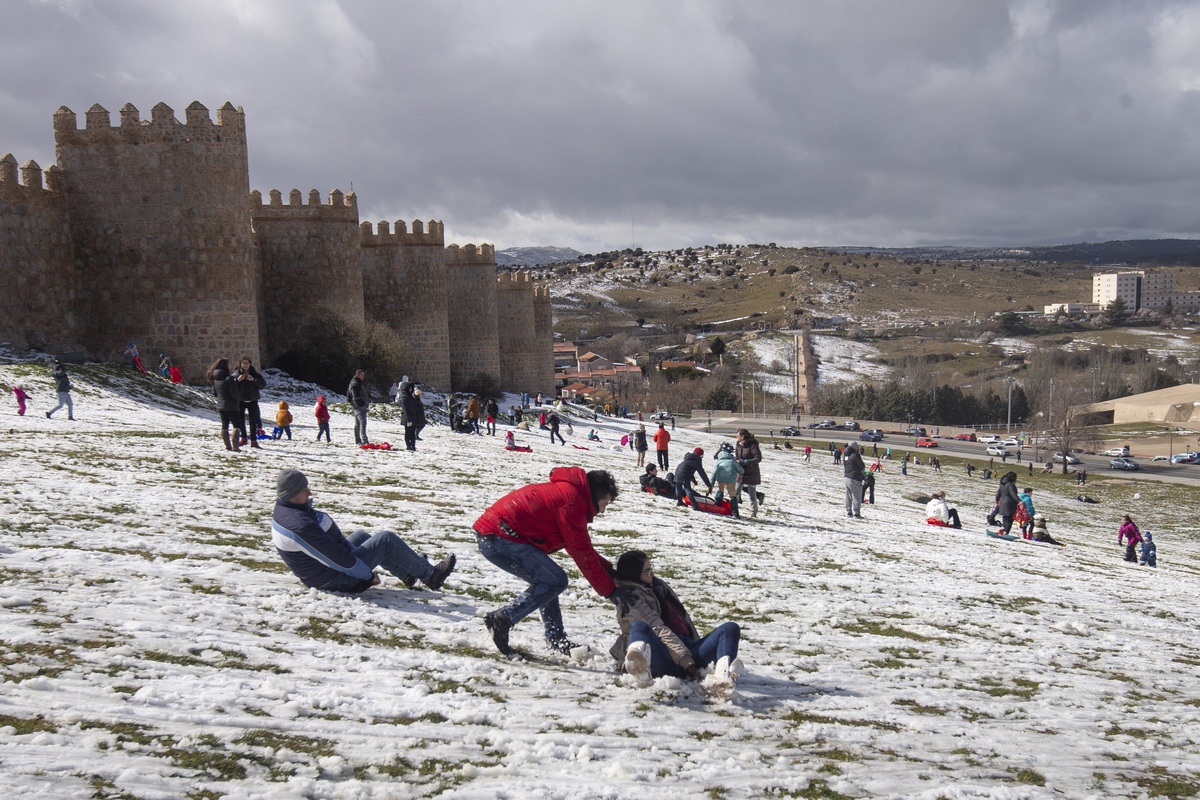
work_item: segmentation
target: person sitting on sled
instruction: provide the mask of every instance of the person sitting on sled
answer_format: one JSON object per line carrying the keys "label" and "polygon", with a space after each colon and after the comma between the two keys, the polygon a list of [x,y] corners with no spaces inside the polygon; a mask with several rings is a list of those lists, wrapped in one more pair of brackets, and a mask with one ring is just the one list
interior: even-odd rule
{"label": "person sitting on sled", "polygon": [[725,622],[703,637],[699,635],[686,610],[669,585],[654,574],[649,557],[643,551],[628,551],[617,560],[615,588],[610,598],[616,607],[621,634],[609,651],[640,687],[650,686],[654,679],[668,675],[698,681],[702,680],[701,669],[715,663],[714,669],[703,685],[706,692],[717,697],[730,698],[744,667],[738,656],[741,629],[736,622]]}
{"label": "person sitting on sled", "polygon": [[656,464],[647,464],[645,467],[645,473],[639,479],[643,491],[648,491],[659,496],[674,498],[675,494],[672,475],[670,480],[665,480],[657,475],[658,468]]}
{"label": "person sitting on sled", "polygon": [[1034,541],[1044,542],[1055,545],[1063,546],[1063,543],[1056,540],[1051,537],[1047,530],[1045,517],[1040,512],[1033,516],[1030,538]]}
{"label": "person sitting on sled", "polygon": [[933,524],[941,524],[958,529],[962,528],[957,509],[949,507],[945,499],[945,491],[939,490],[932,493],[926,509],[927,521]]}
{"label": "person sitting on sled", "polygon": [[703,449],[698,447],[693,452],[685,455],[675,470],[675,486],[676,506],[684,506],[683,497],[687,497],[692,508],[698,510],[698,500],[693,488],[694,480],[697,472],[707,488],[711,490],[712,484],[703,467]]}
{"label": "person sitting on sled", "polygon": [[740,519],[739,506],[739,498],[736,486],[739,476],[744,475],[744,468],[735,458],[732,445],[728,442],[724,442],[720,446],[715,456],[716,464],[713,469],[712,480],[717,489],[714,499],[719,505],[727,492],[730,500],[732,516]]}
{"label": "person sitting on sled", "polygon": [[512,430],[508,430],[505,435],[504,446],[510,449],[515,449],[517,445],[516,445],[514,433]]}

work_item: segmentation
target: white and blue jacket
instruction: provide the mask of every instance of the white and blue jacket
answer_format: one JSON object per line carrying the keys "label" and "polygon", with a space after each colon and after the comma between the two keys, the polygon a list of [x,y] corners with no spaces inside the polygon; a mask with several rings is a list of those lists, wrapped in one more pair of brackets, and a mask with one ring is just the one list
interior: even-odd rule
{"label": "white and blue jacket", "polygon": [[354,551],[330,516],[313,510],[311,501],[303,505],[278,500],[274,510],[272,522],[272,542],[280,556],[290,569],[307,586],[319,589],[331,582],[340,572],[365,581],[372,580],[373,570],[355,555]]}

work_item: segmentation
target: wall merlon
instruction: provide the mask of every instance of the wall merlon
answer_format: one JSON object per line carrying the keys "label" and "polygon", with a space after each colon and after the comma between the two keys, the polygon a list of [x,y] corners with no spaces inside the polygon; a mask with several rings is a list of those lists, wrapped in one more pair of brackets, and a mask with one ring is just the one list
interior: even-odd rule
{"label": "wall merlon", "polygon": [[207,107],[202,104],[198,101],[194,101],[185,108],[186,124],[193,127],[211,126],[212,122]]}
{"label": "wall merlon", "polygon": [[87,130],[93,130],[108,129],[111,125],[110,115],[108,111],[97,102],[85,112],[86,126]]}
{"label": "wall merlon", "polygon": [[120,126],[124,128],[132,127],[137,128],[140,124],[140,113],[136,107],[131,103],[127,103],[119,110],[120,118]]}
{"label": "wall merlon", "polygon": [[21,173],[21,182],[25,187],[33,189],[43,189],[41,168],[34,160],[30,159],[21,165],[20,169]]}
{"label": "wall merlon", "polygon": [[5,153],[0,159],[0,182],[16,185],[18,181],[18,163],[15,158],[11,153]]}
{"label": "wall merlon", "polygon": [[161,126],[179,124],[175,118],[173,109],[165,103],[160,101],[151,109],[151,124]]}

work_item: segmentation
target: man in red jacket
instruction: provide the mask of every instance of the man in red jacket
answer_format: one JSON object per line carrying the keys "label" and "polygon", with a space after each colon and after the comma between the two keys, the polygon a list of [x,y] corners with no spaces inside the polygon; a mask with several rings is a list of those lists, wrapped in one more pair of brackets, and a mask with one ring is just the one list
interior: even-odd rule
{"label": "man in red jacket", "polygon": [[565,549],[598,594],[606,598],[614,591],[613,566],[594,550],[586,527],[618,494],[615,478],[605,470],[586,471],[575,467],[559,467],[551,470],[549,483],[533,484],[509,493],[491,506],[473,525],[481,554],[499,568],[529,583],[529,587],[506,606],[487,614],[485,622],[498,649],[505,655],[510,655],[509,632],[515,624],[535,611],[540,611],[547,643],[553,650],[568,655],[576,646],[565,634],[558,597],[568,584],[567,573],[547,555]]}

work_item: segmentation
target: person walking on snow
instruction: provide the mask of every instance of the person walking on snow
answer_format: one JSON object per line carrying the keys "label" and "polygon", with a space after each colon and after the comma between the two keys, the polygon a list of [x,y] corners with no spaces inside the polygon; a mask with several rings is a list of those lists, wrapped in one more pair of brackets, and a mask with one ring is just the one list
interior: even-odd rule
{"label": "person walking on snow", "polygon": [[280,472],[276,481],[277,500],[272,517],[272,542],[283,561],[306,586],[327,591],[358,593],[381,583],[373,569],[381,566],[410,588],[419,580],[434,590],[438,590],[455,567],[456,558],[452,553],[435,566],[416,553],[393,531],[381,531],[373,535],[364,530],[354,531],[346,538],[331,517],[312,508],[312,494],[306,476],[298,470],[286,469]]}
{"label": "person walking on snow", "polygon": [[845,509],[848,517],[861,518],[861,508],[865,465],[855,445],[851,443],[846,446],[843,460],[845,491]]}
{"label": "person walking on snow", "polygon": [[1143,541],[1142,536],[1137,526],[1128,514],[1122,516],[1122,523],[1119,529],[1118,544],[1121,545],[1123,541],[1127,540],[1126,548],[1124,558],[1125,562],[1137,563],[1137,545]]}
{"label": "person walking on snow", "polygon": [[677,466],[674,474],[676,506],[684,506],[683,498],[686,496],[692,509],[698,511],[699,509],[697,496],[693,488],[694,479],[697,473],[705,485],[707,489],[711,490],[712,484],[703,466],[704,450],[698,447],[691,453],[686,454]]}
{"label": "person walking on snow", "polygon": [[415,451],[418,432],[425,426],[424,404],[416,395],[414,383],[406,381],[401,384],[399,394],[402,405],[402,413],[401,420],[404,427],[405,446],[408,451]]}
{"label": "person walking on snow", "polygon": [[[229,370],[229,363],[227,359],[219,358],[211,365],[206,374],[206,380],[212,388],[218,409],[221,426],[221,437],[226,449],[240,453],[240,446],[245,437],[244,424],[238,399]],[[230,429],[231,424],[233,429],[231,438]]]}
{"label": "person walking on snow", "polygon": [[733,446],[728,442],[722,442],[715,457],[716,463],[713,470],[712,481],[717,488],[714,500],[720,505],[725,494],[729,495],[732,516],[740,519],[737,482],[744,473],[744,467],[736,461],[733,451]]}
{"label": "person walking on snow", "polygon": [[259,406],[260,390],[266,388],[265,378],[255,369],[249,356],[243,355],[238,368],[233,374],[235,390],[240,399],[241,413],[248,417],[247,424],[251,448],[260,449],[258,442],[258,434],[261,428],[261,414]]}
{"label": "person walking on snow", "polygon": [[24,416],[27,409],[26,401],[32,397],[25,390],[22,384],[19,383],[12,385],[11,389],[16,399],[18,408],[17,413],[20,416]]}
{"label": "person walking on snow", "polygon": [[72,386],[65,368],[59,361],[55,360],[52,363],[52,376],[55,382],[58,403],[55,408],[46,412],[46,418],[51,418],[52,414],[65,406],[68,412],[68,419],[73,421],[73,403],[70,393]]}
{"label": "person walking on snow", "polygon": [[286,401],[280,401],[276,415],[276,425],[272,435],[274,439],[281,439],[284,433],[286,433],[288,440],[291,441],[291,425],[293,418]]}
{"label": "person walking on snow", "polygon": [[558,467],[551,470],[549,482],[526,486],[509,493],[492,504],[473,524],[480,553],[493,565],[529,584],[528,588],[506,605],[487,614],[484,621],[498,650],[505,655],[513,654],[508,639],[513,627],[536,610],[540,613],[547,645],[556,652],[567,655],[577,646],[565,633],[558,597],[568,586],[568,574],[551,559],[549,554],[565,549],[598,595],[606,598],[613,593],[612,565],[594,550],[587,527],[618,495],[617,483],[609,472],[600,470],[586,471],[576,467]]}
{"label": "person walking on snow", "polygon": [[365,383],[365,370],[358,369],[347,387],[346,397],[355,418],[355,424],[354,431],[356,444],[360,445],[369,444],[366,430],[367,426],[367,415],[369,408],[369,400]]}
{"label": "person walking on snow", "polygon": [[318,425],[318,435],[316,441],[320,441],[322,432],[325,436],[327,443],[330,443],[330,414],[324,396],[318,396],[314,410]]}

